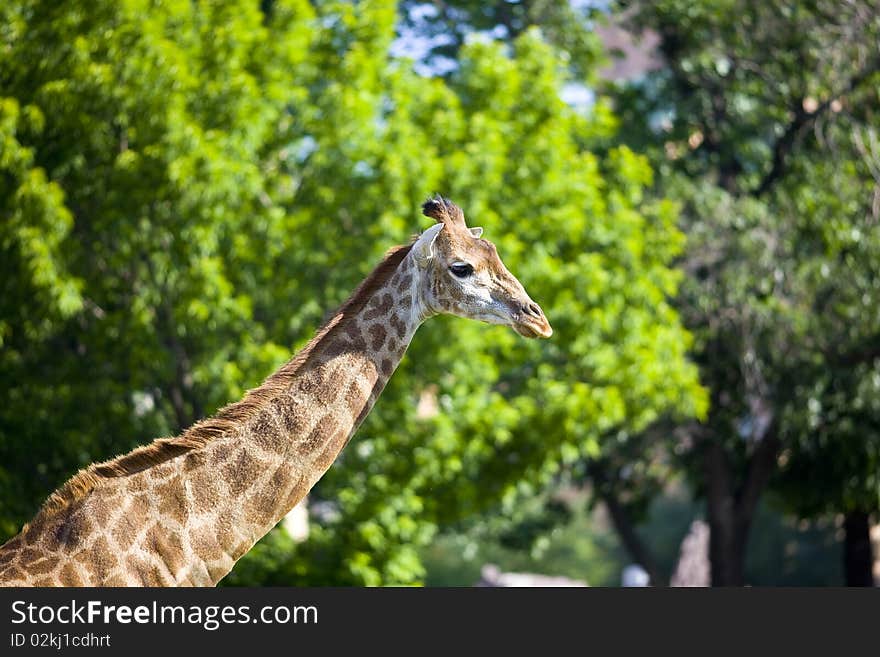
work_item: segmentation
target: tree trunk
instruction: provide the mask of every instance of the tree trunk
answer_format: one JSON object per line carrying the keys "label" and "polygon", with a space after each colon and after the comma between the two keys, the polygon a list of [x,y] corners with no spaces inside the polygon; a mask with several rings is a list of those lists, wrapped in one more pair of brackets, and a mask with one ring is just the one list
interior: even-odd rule
{"label": "tree trunk", "polygon": [[845,532],[844,547],[844,569],[846,586],[857,587],[869,587],[874,585],[873,578],[873,560],[870,530],[869,513],[862,511],[853,511],[845,514],[844,527]]}
{"label": "tree trunk", "polygon": [[744,577],[744,541],[740,535],[737,519],[737,506],[732,487],[730,468],[722,446],[717,442],[713,442],[706,447],[704,462],[707,490],[707,513],[710,530],[709,553],[711,565],[711,576],[712,586],[743,586],[745,582]]}
{"label": "tree trunk", "polygon": [[761,496],[776,465],[777,456],[781,445],[775,421],[771,421],[763,432],[760,441],[749,459],[745,477],[741,486],[735,485],[731,467],[723,446],[719,441],[711,441],[706,444],[704,452],[704,469],[707,493],[707,514],[710,527],[710,553],[712,586],[744,586],[746,550],[750,528]]}

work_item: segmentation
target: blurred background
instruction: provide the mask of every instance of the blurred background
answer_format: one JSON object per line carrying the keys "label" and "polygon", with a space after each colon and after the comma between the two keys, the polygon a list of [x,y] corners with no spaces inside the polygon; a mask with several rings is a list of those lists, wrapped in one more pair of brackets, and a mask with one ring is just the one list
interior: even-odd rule
{"label": "blurred background", "polygon": [[441,317],[424,325],[367,422],[308,498],[254,548],[223,582],[232,585],[870,585],[880,579],[880,4],[870,1],[663,0],[652,2],[518,0],[390,1],[5,0],[0,15],[0,541],[16,534],[50,492],[81,467],[182,429],[241,395],[291,356],[391,246],[430,225],[418,207],[434,191],[456,200],[544,309],[556,331],[550,341],[524,341],[508,329]]}

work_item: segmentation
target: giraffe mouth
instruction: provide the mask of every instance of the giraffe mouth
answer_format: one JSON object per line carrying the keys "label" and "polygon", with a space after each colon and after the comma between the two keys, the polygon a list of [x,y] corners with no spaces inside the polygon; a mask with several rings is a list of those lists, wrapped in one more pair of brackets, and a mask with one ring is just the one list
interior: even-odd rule
{"label": "giraffe mouth", "polygon": [[492,324],[500,324],[508,326],[521,336],[531,339],[538,338],[550,338],[554,331],[539,305],[528,299],[526,302],[513,301],[495,302],[490,310],[478,318]]}
{"label": "giraffe mouth", "polygon": [[529,339],[542,338],[548,338],[552,336],[553,330],[546,318],[542,314],[539,318],[529,315],[523,315],[516,317],[511,325],[514,330],[520,335]]}

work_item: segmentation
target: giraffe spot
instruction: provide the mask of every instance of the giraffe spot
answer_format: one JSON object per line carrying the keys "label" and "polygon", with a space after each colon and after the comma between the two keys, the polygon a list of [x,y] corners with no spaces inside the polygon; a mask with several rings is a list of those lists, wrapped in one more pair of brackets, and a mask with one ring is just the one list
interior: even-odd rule
{"label": "giraffe spot", "polygon": [[229,555],[233,554],[234,548],[240,541],[234,526],[231,523],[228,514],[220,518],[216,528],[216,534],[217,540],[221,547],[224,554]]}
{"label": "giraffe spot", "polygon": [[245,449],[240,449],[237,456],[221,470],[222,475],[226,482],[232,495],[239,495],[249,488],[257,477],[263,467],[263,463],[257,459]]}
{"label": "giraffe spot", "polygon": [[258,527],[264,527],[274,525],[276,520],[276,509],[277,505],[273,500],[273,496],[279,492],[274,489],[269,489],[269,487],[264,485],[257,495],[250,497],[247,501],[244,508],[248,522]]}
{"label": "giraffe spot", "polygon": [[352,417],[356,416],[361,410],[366,402],[368,393],[364,393],[359,378],[354,378],[349,384],[345,393],[345,405]]}
{"label": "giraffe spot", "polygon": [[405,322],[400,319],[398,315],[395,314],[390,317],[389,320],[390,325],[394,328],[398,338],[403,339],[406,333],[406,326]]}
{"label": "giraffe spot", "polygon": [[378,369],[376,365],[372,360],[365,358],[361,360],[360,369],[360,376],[370,387],[374,384],[378,377]]}
{"label": "giraffe spot", "polygon": [[126,560],[126,565],[130,572],[135,574],[137,581],[144,586],[157,586],[170,585],[175,582],[155,564],[140,557],[135,555],[129,555]]}
{"label": "giraffe spot", "polygon": [[389,377],[393,373],[394,369],[393,362],[388,358],[384,358],[381,362],[381,370],[384,376]]}
{"label": "giraffe spot", "polygon": [[12,564],[0,573],[2,576],[2,581],[3,585],[14,584],[15,580],[27,581],[27,574],[21,568],[14,564]]}
{"label": "giraffe spot", "polygon": [[161,485],[157,488],[156,492],[160,501],[158,508],[160,514],[170,518],[182,524],[185,522],[188,514],[188,504],[186,492],[184,485],[179,476]]}
{"label": "giraffe spot", "polygon": [[386,315],[390,312],[393,304],[393,299],[391,294],[385,293],[380,298],[377,294],[370,303],[367,310],[362,316],[364,320],[370,321]]}
{"label": "giraffe spot", "polygon": [[293,436],[302,434],[308,425],[308,418],[302,404],[297,402],[294,398],[289,395],[281,395],[273,401],[272,408],[287,434],[286,438]]}
{"label": "giraffe spot", "polygon": [[257,492],[247,500],[244,510],[248,520],[258,525],[274,525],[287,512],[283,505],[288,491],[294,482],[295,469],[287,463],[282,463],[273,473],[271,478],[263,484]]}
{"label": "giraffe spot", "polygon": [[149,495],[143,493],[132,496],[131,501],[130,512],[137,517],[143,517],[149,515],[152,504]]}
{"label": "giraffe spot", "polygon": [[186,565],[184,557],[184,547],[180,536],[177,532],[169,530],[155,523],[146,533],[144,546],[163,561],[172,575],[176,573]]}
{"label": "giraffe spot", "polygon": [[349,340],[345,347],[346,352],[354,350],[359,351],[366,348],[366,341],[364,337],[363,332],[357,319],[351,319],[342,327],[342,338]]}
{"label": "giraffe spot", "polygon": [[115,542],[122,551],[127,550],[134,542],[139,532],[145,521],[150,509],[149,501],[142,495],[138,495],[133,497],[116,522],[116,524],[110,532]]}
{"label": "giraffe spot", "polygon": [[183,460],[183,472],[189,472],[204,466],[206,461],[206,458],[203,452],[195,451],[189,451]]}
{"label": "giraffe spot", "polygon": [[42,534],[33,536],[33,543],[42,545],[44,549],[55,551],[63,548],[65,543],[61,540],[65,537],[63,525],[67,522],[67,518],[60,514],[47,520],[45,529]]}
{"label": "giraffe spot", "polygon": [[398,309],[403,312],[409,311],[412,305],[412,301],[411,296],[407,294],[401,297],[398,301]]}
{"label": "giraffe spot", "polygon": [[233,452],[232,445],[227,442],[222,443],[217,443],[212,445],[210,450],[211,454],[211,464],[216,467],[224,463],[232,456]]}
{"label": "giraffe spot", "polygon": [[337,362],[325,388],[322,396],[323,401],[326,406],[335,405],[344,393],[345,387],[345,383],[350,377],[344,362]]}
{"label": "giraffe spot", "polygon": [[104,537],[100,536],[91,546],[77,554],[76,559],[90,576],[91,583],[96,585],[104,582],[114,568],[118,566],[118,561]]}
{"label": "giraffe spot", "polygon": [[312,454],[317,450],[328,440],[332,439],[339,426],[337,418],[332,414],[327,414],[320,419],[315,426],[306,439],[301,442],[297,445],[298,452],[304,456]]}
{"label": "giraffe spot", "polygon": [[50,573],[56,568],[60,560],[57,556],[45,556],[32,562],[27,565],[27,571],[32,575],[38,575]]}
{"label": "giraffe spot", "polygon": [[[286,514],[289,508],[284,505],[290,489],[301,486],[303,477],[299,469],[294,467],[289,461],[284,461],[276,468],[269,481],[265,482],[259,492],[251,501],[251,513],[258,522],[263,523],[273,524]],[[308,491],[304,490],[303,495]]]}
{"label": "giraffe spot", "polygon": [[281,452],[287,443],[285,436],[283,436],[279,428],[279,423],[276,419],[272,408],[267,408],[262,411],[254,422],[252,427],[251,434],[256,444],[267,451],[277,452]]}
{"label": "giraffe spot", "polygon": [[139,473],[129,478],[127,485],[127,489],[132,492],[141,492],[146,491],[149,487],[150,483],[145,473]]}
{"label": "giraffe spot", "polygon": [[272,486],[275,490],[279,490],[288,486],[290,483],[299,473],[298,469],[293,466],[290,462],[284,461],[275,469],[268,485]]}
{"label": "giraffe spot", "polygon": [[124,518],[118,521],[115,527],[111,530],[111,534],[115,542],[122,551],[127,550],[134,542],[137,536],[137,531],[133,522],[130,519]]}
{"label": "giraffe spot", "polygon": [[300,477],[299,481],[292,488],[286,499],[284,501],[282,509],[282,513],[285,515],[305,497],[309,489],[307,483],[303,477]]}
{"label": "giraffe spot", "polygon": [[112,508],[108,502],[95,500],[92,504],[89,505],[89,514],[91,519],[97,526],[102,527],[107,525],[110,521]]}
{"label": "giraffe spot", "polygon": [[390,336],[387,343],[386,348],[389,354],[396,354],[399,348],[400,344],[393,336]]}
{"label": "giraffe spot", "polygon": [[377,323],[372,325],[368,330],[371,340],[371,348],[375,351],[379,351],[385,342],[386,334],[386,329],[382,325]]}
{"label": "giraffe spot", "polygon": [[347,337],[352,340],[362,337],[362,331],[358,321],[356,319],[352,319],[344,324],[342,328],[342,333]]}
{"label": "giraffe spot", "polygon": [[77,570],[72,563],[68,562],[62,568],[59,575],[59,581],[63,586],[72,587],[80,587],[85,586],[85,583]]}
{"label": "giraffe spot", "polygon": [[121,485],[114,485],[112,486],[106,485],[94,490],[91,496],[95,503],[103,504],[105,508],[111,511],[117,508],[121,505],[123,489]]}
{"label": "giraffe spot", "polygon": [[189,530],[190,545],[197,556],[205,562],[218,560],[224,556],[224,552],[215,533],[209,527],[199,527]]}
{"label": "giraffe spot", "polygon": [[23,565],[27,565],[43,557],[44,552],[34,547],[26,547],[19,552],[19,560]]}
{"label": "giraffe spot", "polygon": [[11,561],[17,556],[17,552],[10,548],[9,544],[4,546],[4,551],[0,555],[0,566],[3,566]]}
{"label": "giraffe spot", "polygon": [[315,359],[319,361],[318,362],[314,369],[316,374],[316,380],[320,382],[323,385],[331,382],[336,372],[337,368],[333,358],[327,356],[322,352],[318,358]]}
{"label": "giraffe spot", "polygon": [[42,587],[46,588],[55,586],[56,582],[54,578],[48,577],[43,577],[32,581],[34,587]]}
{"label": "giraffe spot", "polygon": [[126,587],[130,585],[127,579],[120,575],[114,575],[105,581],[104,585],[108,587]]}
{"label": "giraffe spot", "polygon": [[401,293],[408,289],[410,287],[412,280],[412,276],[408,271],[401,276],[399,281],[397,285],[397,291]]}
{"label": "giraffe spot", "polygon": [[322,345],[322,353],[328,358],[335,358],[347,352],[348,348],[347,344],[341,338],[330,338],[326,345]]}
{"label": "giraffe spot", "polygon": [[87,537],[91,534],[92,528],[91,524],[82,512],[76,512],[61,521],[55,529],[55,536],[57,543],[65,546],[69,550],[75,549],[83,543]]}
{"label": "giraffe spot", "polygon": [[190,489],[192,493],[194,510],[197,513],[203,513],[216,507],[220,500],[220,493],[216,476],[213,472],[207,469],[203,469],[192,474],[190,479],[191,485]]}
{"label": "giraffe spot", "polygon": [[295,385],[297,390],[303,393],[310,394],[319,388],[321,384],[320,368],[310,368],[310,369],[300,372],[296,380]]}
{"label": "giraffe spot", "polygon": [[323,450],[318,457],[315,462],[318,467],[325,470],[333,463],[347,443],[349,432],[337,430],[324,442]]}

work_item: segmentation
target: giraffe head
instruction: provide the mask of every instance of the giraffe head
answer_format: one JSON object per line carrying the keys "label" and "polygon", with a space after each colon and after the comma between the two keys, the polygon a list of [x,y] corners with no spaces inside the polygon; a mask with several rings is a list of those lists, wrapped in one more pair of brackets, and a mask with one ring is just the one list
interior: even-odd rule
{"label": "giraffe head", "polygon": [[421,234],[413,246],[413,255],[421,274],[424,305],[431,313],[444,313],[512,327],[519,334],[528,338],[551,337],[552,329],[541,308],[529,296],[522,285],[508,270],[499,257],[494,244],[481,238],[482,228],[467,228],[462,210],[450,201],[439,196],[427,201],[422,207],[424,214],[439,222]]}

